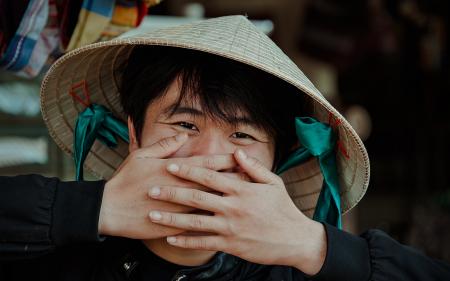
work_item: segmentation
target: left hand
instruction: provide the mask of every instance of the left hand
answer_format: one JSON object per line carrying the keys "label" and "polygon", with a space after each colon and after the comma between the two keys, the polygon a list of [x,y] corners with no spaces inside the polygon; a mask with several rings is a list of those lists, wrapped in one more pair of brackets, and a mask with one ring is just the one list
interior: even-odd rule
{"label": "left hand", "polygon": [[274,174],[255,159],[246,155],[242,150],[237,150],[234,154],[237,163],[253,182],[249,182],[236,178],[232,178],[214,170],[182,164],[180,165],[170,164],[166,167],[170,173],[181,178],[212,189],[224,195],[219,195],[195,189],[172,186],[164,186],[154,187],[150,193],[151,198],[189,206],[214,213],[214,215],[188,214],[165,212],[155,210],[150,213],[151,220],[156,223],[181,229],[206,233],[201,236],[178,235],[166,238],[171,245],[185,248],[225,252],[242,258],[251,262],[263,264],[276,264],[296,267],[307,274],[313,275],[319,271],[325,259],[326,247],[326,239],[323,225],[309,219],[294,205],[287,192],[281,178]]}

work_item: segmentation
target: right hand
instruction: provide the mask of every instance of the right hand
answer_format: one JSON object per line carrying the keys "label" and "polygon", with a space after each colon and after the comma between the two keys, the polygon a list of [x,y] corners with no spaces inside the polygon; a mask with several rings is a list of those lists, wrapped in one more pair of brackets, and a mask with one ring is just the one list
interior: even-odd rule
{"label": "right hand", "polygon": [[190,207],[184,206],[152,199],[149,194],[152,187],[167,185],[187,187],[208,190],[206,187],[201,187],[197,184],[182,180],[168,173],[166,169],[168,161],[179,164],[183,163],[207,168],[219,171],[234,168],[236,163],[232,155],[215,155],[195,156],[187,158],[176,158],[166,159],[180,148],[188,138],[185,133],[164,139],[148,147],[138,149],[130,153],[117,170],[113,176],[105,185],[99,219],[99,234],[104,235],[125,237],[135,239],[154,239],[182,233],[184,230],[173,228],[152,223],[148,216],[150,210],[154,209],[172,212],[189,212],[194,210]]}

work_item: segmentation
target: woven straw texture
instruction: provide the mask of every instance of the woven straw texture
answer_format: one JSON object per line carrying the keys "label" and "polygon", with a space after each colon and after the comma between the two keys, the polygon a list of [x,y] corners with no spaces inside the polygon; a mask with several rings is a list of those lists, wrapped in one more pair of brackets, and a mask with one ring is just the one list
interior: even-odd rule
{"label": "woven straw texture", "polygon": [[[356,205],[365,193],[368,186],[370,172],[368,155],[362,142],[348,122],[329,103],[294,63],[263,33],[259,31],[245,16],[226,16],[175,27],[165,28],[136,36],[87,45],[68,53],[55,62],[44,78],[41,89],[41,108],[44,120],[52,137],[61,149],[71,155],[72,151],[74,126],[79,112],[84,110],[84,106],[69,94],[71,90],[79,92],[78,96],[83,98],[82,89],[85,85],[88,89],[91,102],[101,104],[111,109],[116,116],[126,121],[120,105],[119,96],[120,76],[130,53],[134,45],[158,45],[192,49],[210,53],[250,65],[274,75],[298,88],[301,95],[305,94],[313,100],[313,117],[323,122],[331,122],[337,133],[342,149],[336,151],[339,175],[342,213],[346,212]],[[282,176],[289,193],[297,207],[307,215],[312,216],[322,185],[322,175],[316,160],[313,159],[304,164],[286,171]],[[109,179],[128,153],[128,145],[121,141],[116,149],[110,149],[96,140],[85,162],[85,167],[99,177]],[[82,86],[74,89],[81,82]]]}

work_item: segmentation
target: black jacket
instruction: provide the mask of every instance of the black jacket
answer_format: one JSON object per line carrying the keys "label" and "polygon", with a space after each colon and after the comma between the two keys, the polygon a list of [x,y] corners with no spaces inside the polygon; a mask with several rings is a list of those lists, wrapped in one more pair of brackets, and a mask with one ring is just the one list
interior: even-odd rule
{"label": "black jacket", "polygon": [[[58,179],[32,175],[13,177],[0,177],[0,280],[100,280],[137,280],[135,273],[142,264],[136,251],[139,241],[115,237],[98,238],[97,227],[104,182],[60,182]],[[370,230],[359,236],[352,235],[325,224],[328,242],[327,256],[321,271],[313,277],[308,277],[294,268],[283,266],[265,266],[251,263],[224,253],[219,253],[207,264],[192,269],[180,270],[172,280],[299,280],[443,280],[450,280],[450,266],[443,262],[431,259],[411,248],[400,244],[379,230]]]}

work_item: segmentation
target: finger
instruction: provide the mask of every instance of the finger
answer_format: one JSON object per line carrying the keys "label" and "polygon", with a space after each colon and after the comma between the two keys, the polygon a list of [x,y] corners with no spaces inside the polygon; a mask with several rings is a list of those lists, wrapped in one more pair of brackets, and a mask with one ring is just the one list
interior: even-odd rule
{"label": "finger", "polygon": [[164,158],[169,156],[175,152],[184,144],[188,137],[186,133],[182,133],[171,137],[165,138],[147,147],[139,149],[134,152],[137,158]]}
{"label": "finger", "polygon": [[241,149],[237,149],[234,154],[235,158],[240,166],[255,182],[259,183],[276,184],[280,184],[281,179],[260,163],[256,158],[250,157]]}
{"label": "finger", "polygon": [[189,181],[197,183],[223,193],[227,194],[231,194],[236,193],[240,185],[244,184],[245,182],[234,179],[215,171],[205,168],[192,166],[184,164],[179,165],[175,164],[169,164],[167,167],[167,171],[172,174]]}
{"label": "finger", "polygon": [[150,197],[155,199],[187,206],[216,213],[223,212],[225,208],[223,202],[226,198],[200,190],[191,188],[187,188],[166,186],[159,187],[155,187],[151,188],[149,193]]}
{"label": "finger", "polygon": [[233,179],[237,179],[242,181],[251,182],[251,181],[250,177],[246,174],[241,172],[237,173],[221,172],[221,174],[228,177]]}
{"label": "finger", "polygon": [[220,251],[224,252],[227,247],[227,244],[224,238],[220,236],[184,236],[180,235],[178,236],[171,236],[167,237],[167,242],[171,245],[183,248],[202,250],[216,251]]}
{"label": "finger", "polygon": [[232,169],[237,167],[237,163],[232,154],[227,154],[223,155],[205,155],[195,156],[187,158],[174,158],[170,159],[169,164],[171,163],[180,164],[184,164],[201,167],[216,171]]}
{"label": "finger", "polygon": [[221,233],[225,230],[223,221],[215,216],[200,215],[194,214],[183,214],[166,212],[156,211],[151,211],[149,215],[152,222],[163,225],[175,228],[193,231],[208,232],[217,233]]}

